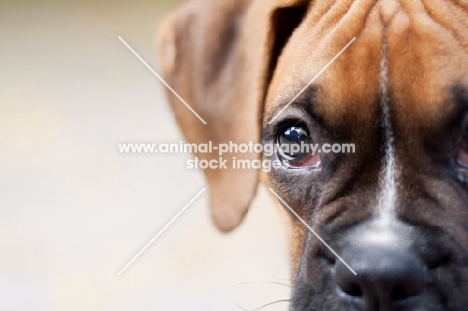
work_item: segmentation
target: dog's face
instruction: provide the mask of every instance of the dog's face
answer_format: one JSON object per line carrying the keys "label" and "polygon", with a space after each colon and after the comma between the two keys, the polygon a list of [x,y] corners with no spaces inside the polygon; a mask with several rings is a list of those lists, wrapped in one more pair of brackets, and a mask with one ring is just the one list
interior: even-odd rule
{"label": "dog's face", "polygon": [[[468,256],[468,201],[466,155],[468,97],[465,88],[468,72],[468,54],[453,36],[439,30],[438,18],[401,8],[389,17],[381,5],[373,5],[354,12],[352,7],[339,17],[335,16],[336,22],[345,23],[340,30],[331,29],[321,33],[318,25],[327,23],[330,17],[309,14],[291,37],[280,58],[267,97],[263,127],[265,144],[283,140],[299,144],[302,140],[323,143],[349,142],[355,144],[357,152],[346,154],[294,154],[285,156],[279,152],[271,157],[291,163],[269,173],[270,186],[313,227],[356,272],[356,277],[301,223],[294,220],[294,256],[297,274],[293,296],[293,310],[464,310],[468,308]],[[347,42],[359,28],[357,40],[293,103],[269,124],[277,114]]]}
{"label": "dog's face", "polygon": [[[407,0],[395,1],[275,1],[266,8],[262,1],[244,1],[214,6],[210,1],[195,2],[183,9],[168,24],[177,29],[161,45],[161,50],[173,53],[165,75],[190,102],[210,117],[211,127],[203,127],[172,98],[174,110],[189,140],[196,142],[212,140],[217,142],[255,140],[270,144],[298,144],[302,141],[317,143],[353,143],[355,153],[275,153],[266,159],[281,161],[285,165],[273,169],[263,180],[340,256],[341,261],[291,213],[292,272],[295,279],[291,308],[296,311],[315,310],[468,310],[468,90],[468,4],[461,2]],[[206,171],[211,190],[214,220],[221,229],[230,230],[242,219],[255,188],[257,172]],[[190,61],[179,51],[188,49],[182,30],[175,25],[189,19],[189,26],[201,33],[216,24],[220,30],[210,44],[217,48],[202,51]],[[290,106],[290,101],[354,36],[355,40]],[[194,22],[196,6],[220,12],[215,19],[204,15],[201,23]],[[180,72],[194,70],[194,63],[205,64],[201,73],[188,77]],[[263,36],[251,35],[263,27],[268,29]],[[226,121],[225,111],[230,111],[234,121]],[[343,261],[356,271],[356,276],[346,267]],[[267,11],[263,20],[257,13]],[[236,155],[253,159],[256,155]],[[228,45],[227,53],[220,45]],[[209,99],[198,97],[201,92]],[[248,24],[245,30],[239,25]]]}

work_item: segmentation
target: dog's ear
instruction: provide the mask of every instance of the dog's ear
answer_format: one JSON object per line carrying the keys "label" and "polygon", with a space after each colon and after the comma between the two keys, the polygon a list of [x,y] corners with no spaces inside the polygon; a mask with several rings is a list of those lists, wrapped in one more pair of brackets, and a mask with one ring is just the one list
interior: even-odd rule
{"label": "dog's ear", "polygon": [[[187,140],[191,143],[200,144],[212,141],[214,146],[225,143],[259,143],[261,139],[261,129],[264,98],[278,57],[291,34],[301,21],[308,7],[299,0],[196,0],[186,3],[163,21],[158,32],[158,49],[162,76],[166,81],[194,110],[208,124],[205,124],[168,90],[167,94],[177,120]],[[221,231],[229,231],[241,222],[256,191],[258,180],[258,169],[233,169],[232,158],[239,160],[261,160],[261,153],[242,153],[234,151],[223,155],[223,159],[227,160],[227,169],[208,169],[204,171],[210,190],[210,202],[213,220]],[[195,153],[198,158],[207,160],[218,159],[217,151],[211,154],[205,153]]]}

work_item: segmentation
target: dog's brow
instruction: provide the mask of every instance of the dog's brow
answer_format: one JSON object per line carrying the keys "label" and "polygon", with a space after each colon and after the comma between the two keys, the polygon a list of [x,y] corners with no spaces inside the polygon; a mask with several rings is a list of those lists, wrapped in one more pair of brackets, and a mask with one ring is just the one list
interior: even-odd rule
{"label": "dog's brow", "polygon": [[[313,108],[315,102],[317,102],[319,86],[317,85],[310,85],[307,89],[300,94],[294,102],[292,102],[288,108],[298,108],[306,112],[312,117],[316,114]],[[291,98],[288,96],[283,95],[282,97],[281,95],[276,98],[281,98],[281,99],[273,101],[271,107],[267,113],[266,121],[268,122],[282,110],[284,106],[288,104]]]}

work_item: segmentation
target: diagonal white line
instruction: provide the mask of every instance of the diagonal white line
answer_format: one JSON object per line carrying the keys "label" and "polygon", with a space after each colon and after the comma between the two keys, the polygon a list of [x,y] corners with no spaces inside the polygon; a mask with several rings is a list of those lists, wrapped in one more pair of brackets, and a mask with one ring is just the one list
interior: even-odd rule
{"label": "diagonal white line", "polygon": [[296,96],[288,102],[286,106],[281,109],[272,120],[270,120],[268,124],[271,124],[274,120],[278,118],[278,116],[292,104],[309,86],[327,69],[344,51],[355,41],[356,37],[354,37],[334,58],[327,63],[323,69],[319,71],[316,76],[314,76],[310,82],[303,88],[302,88]]}
{"label": "diagonal white line", "polygon": [[116,275],[119,276],[138,258],[155,240],[173,223],[190,205],[207,189],[203,188],[197,195],[180,210],[171,221],[167,224],[153,237],[149,243],[147,243],[145,247],[133,257],[133,259]]}
{"label": "diagonal white line", "polygon": [[330,251],[345,265],[354,275],[358,275],[329,245],[329,244],[324,241],[301,217],[277,194],[272,188],[268,188],[295,216],[303,223],[305,227],[311,231]]}
{"label": "diagonal white line", "polygon": [[126,41],[119,36],[118,38],[135,56],[153,73],[170,91],[188,108],[202,123],[206,125],[207,124],[195,111],[173,88],[170,85],[166,83],[162,77],[158,74],[140,57],[140,55],[135,52],[126,42]]}

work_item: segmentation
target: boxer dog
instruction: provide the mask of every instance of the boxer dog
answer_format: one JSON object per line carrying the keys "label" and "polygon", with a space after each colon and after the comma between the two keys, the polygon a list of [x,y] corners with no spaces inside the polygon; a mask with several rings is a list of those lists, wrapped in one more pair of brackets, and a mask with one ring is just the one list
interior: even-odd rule
{"label": "boxer dog", "polygon": [[[163,77],[208,124],[203,123],[172,94],[168,95],[177,120],[187,140],[193,143],[255,142],[259,143],[346,142],[356,144],[355,153],[277,153],[263,157],[287,163],[267,173],[260,170],[208,169],[204,171],[210,191],[210,203],[214,222],[221,231],[229,231],[241,222],[255,193],[259,180],[274,191],[289,206],[355,271],[356,276],[288,210],[290,227],[292,276],[294,280],[290,310],[468,310],[468,2],[464,0],[195,0],[185,4],[163,21],[157,39]],[[292,103],[277,116],[292,98],[355,36],[355,41]],[[263,155],[232,153],[238,158],[254,160]],[[197,154],[200,159],[217,158],[217,154]]]}

